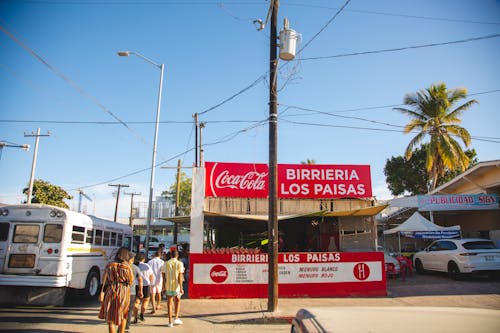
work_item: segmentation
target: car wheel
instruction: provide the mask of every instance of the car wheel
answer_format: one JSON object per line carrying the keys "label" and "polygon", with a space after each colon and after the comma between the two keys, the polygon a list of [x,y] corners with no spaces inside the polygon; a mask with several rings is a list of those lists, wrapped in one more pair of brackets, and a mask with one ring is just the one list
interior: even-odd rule
{"label": "car wheel", "polygon": [[448,273],[449,277],[455,280],[460,280],[461,278],[461,274],[459,269],[456,263],[454,262],[450,262],[448,265]]}
{"label": "car wheel", "polygon": [[100,276],[99,272],[94,269],[90,271],[87,277],[84,291],[84,296],[88,298],[94,298],[98,295],[100,282]]}
{"label": "car wheel", "polygon": [[423,265],[420,259],[416,259],[415,262],[415,268],[418,274],[425,274],[425,268],[424,270]]}

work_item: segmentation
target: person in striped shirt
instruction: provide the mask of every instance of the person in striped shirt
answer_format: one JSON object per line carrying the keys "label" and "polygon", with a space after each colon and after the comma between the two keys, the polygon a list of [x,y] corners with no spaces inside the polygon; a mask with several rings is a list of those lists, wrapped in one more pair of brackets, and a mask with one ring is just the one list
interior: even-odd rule
{"label": "person in striped shirt", "polygon": [[[165,283],[165,289],[167,297],[168,312],[169,322],[167,327],[173,327],[173,325],[181,325],[183,322],[179,319],[180,305],[180,299],[184,292],[183,287],[183,282],[184,266],[182,262],[178,260],[179,254],[177,249],[173,249],[171,252],[171,259],[164,263],[162,271]],[[173,316],[172,309],[175,303],[175,316]]]}
{"label": "person in striped shirt", "polygon": [[133,273],[128,263],[129,259],[129,252],[127,248],[121,246],[116,255],[115,261],[107,265],[104,274],[101,294],[103,294],[103,298],[99,300],[102,302],[98,318],[107,320],[109,333],[116,333],[115,325],[119,327],[119,332],[124,333],[129,309],[130,299],[130,288],[133,282]]}

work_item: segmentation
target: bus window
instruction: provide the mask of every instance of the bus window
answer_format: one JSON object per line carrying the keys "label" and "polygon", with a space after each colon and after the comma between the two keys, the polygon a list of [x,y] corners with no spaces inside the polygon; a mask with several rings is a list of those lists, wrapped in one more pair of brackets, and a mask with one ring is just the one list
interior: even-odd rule
{"label": "bus window", "polygon": [[72,237],[71,243],[82,244],[84,243],[85,233],[85,227],[73,226]]}
{"label": "bus window", "polygon": [[95,237],[94,241],[95,241],[94,245],[100,245],[98,246],[102,245],[102,237],[103,231],[101,230],[96,230]]}
{"label": "bus window", "polygon": [[0,241],[7,241],[8,237],[9,229],[10,224],[8,223],[0,223]]}
{"label": "bus window", "polygon": [[123,234],[119,233],[121,234],[118,234],[118,239],[117,237],[118,242],[117,244],[118,246],[122,246]]}
{"label": "bus window", "polygon": [[38,241],[39,229],[40,229],[38,225],[16,225],[14,231],[13,242],[16,243],[37,243]]}
{"label": "bus window", "polygon": [[116,246],[117,245],[116,242],[116,237],[118,235],[114,232],[112,232],[111,235],[111,241],[110,245],[112,246]]}
{"label": "bus window", "polygon": [[63,226],[59,224],[46,224],[44,229],[44,233],[43,240],[46,243],[60,243],[62,239],[62,236]]}
{"label": "bus window", "polygon": [[88,228],[87,233],[86,243],[91,244],[93,243],[93,230]]}
{"label": "bus window", "polygon": [[103,242],[103,246],[109,246],[110,233],[109,231],[105,231],[104,233]]}

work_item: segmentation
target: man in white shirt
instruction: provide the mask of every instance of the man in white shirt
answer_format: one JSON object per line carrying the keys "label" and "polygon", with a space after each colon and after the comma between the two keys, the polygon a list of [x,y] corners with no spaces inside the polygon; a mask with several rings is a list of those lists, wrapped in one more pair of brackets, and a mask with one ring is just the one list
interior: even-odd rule
{"label": "man in white shirt", "polygon": [[153,309],[151,313],[153,314],[161,308],[161,304],[163,283],[162,272],[161,272],[164,262],[161,258],[162,252],[159,250],[153,254],[153,258],[148,263],[152,270],[155,277],[155,282],[150,286],[151,298],[151,302]]}

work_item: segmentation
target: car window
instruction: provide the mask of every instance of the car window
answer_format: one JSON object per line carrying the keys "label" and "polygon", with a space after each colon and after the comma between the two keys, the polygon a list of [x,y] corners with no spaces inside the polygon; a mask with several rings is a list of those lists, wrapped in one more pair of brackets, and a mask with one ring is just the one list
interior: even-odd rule
{"label": "car window", "polygon": [[436,242],[432,244],[431,245],[429,248],[430,251],[439,251],[440,249],[440,247],[439,242]]}
{"label": "car window", "polygon": [[440,250],[444,251],[449,250],[454,250],[458,248],[454,242],[448,241],[443,241],[441,242],[440,243]]}
{"label": "car window", "polygon": [[495,245],[490,241],[470,241],[472,242],[467,242],[463,244],[463,247],[466,249],[470,250],[487,249],[496,249]]}

